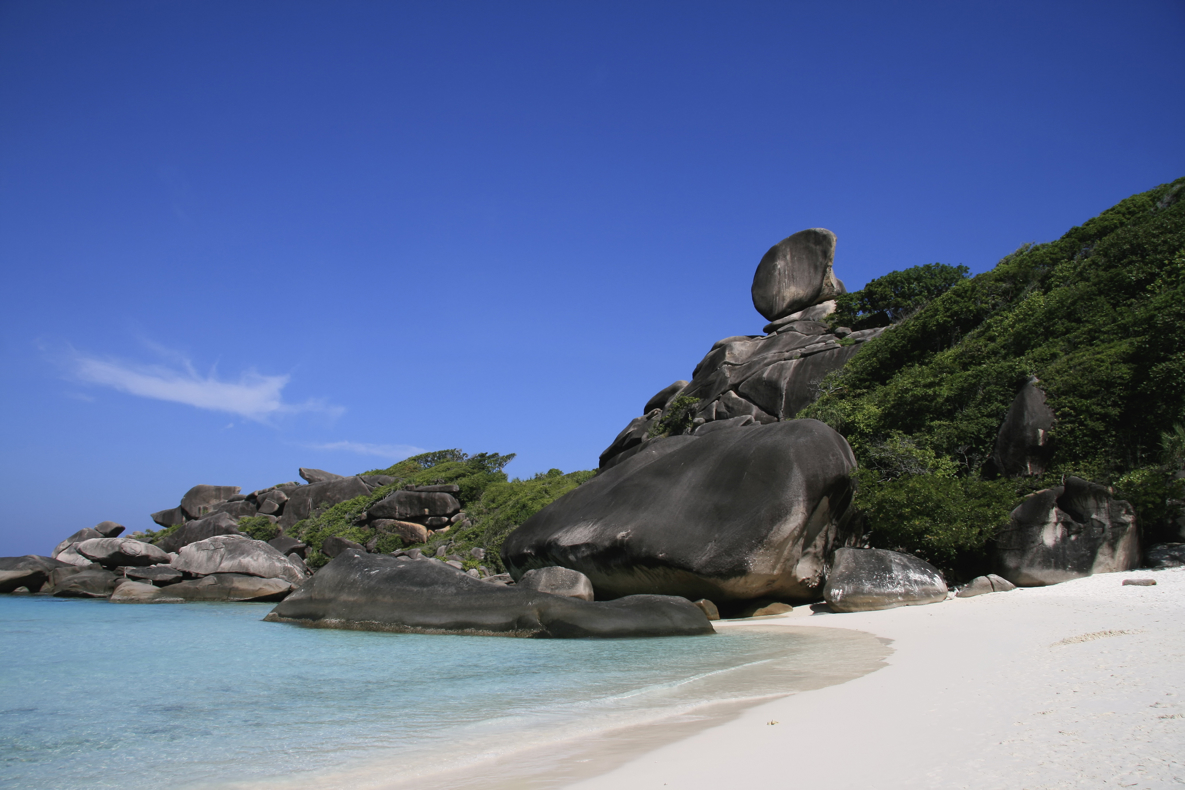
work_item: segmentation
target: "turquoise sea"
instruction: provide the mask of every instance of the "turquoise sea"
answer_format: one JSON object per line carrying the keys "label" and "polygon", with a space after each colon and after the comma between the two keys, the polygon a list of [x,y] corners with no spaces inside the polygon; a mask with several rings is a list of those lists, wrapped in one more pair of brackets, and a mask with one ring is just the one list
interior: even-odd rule
{"label": "turquoise sea", "polygon": [[887,650],[872,636],[830,629],[731,628],[709,637],[620,640],[533,640],[487,637],[427,636],[312,629],[262,622],[271,604],[124,605],[36,596],[0,596],[0,788],[133,788],[452,787],[487,785],[514,770],[536,775],[530,785],[542,787],[560,761],[597,765],[597,743],[642,741],[632,736],[679,722],[709,721],[725,706],[839,682],[875,669]]}

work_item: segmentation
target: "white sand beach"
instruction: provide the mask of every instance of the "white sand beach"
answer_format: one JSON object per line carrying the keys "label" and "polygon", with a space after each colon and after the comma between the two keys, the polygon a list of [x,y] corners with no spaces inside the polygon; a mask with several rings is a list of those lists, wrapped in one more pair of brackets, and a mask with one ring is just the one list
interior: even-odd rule
{"label": "white sand beach", "polygon": [[[732,719],[646,753],[597,776],[566,785],[574,790],[632,790],[645,788],[824,787],[833,790],[877,788],[1160,788],[1185,786],[1185,569],[1098,575],[1057,585],[868,613],[822,614],[803,607],[787,615],[750,622],[794,628],[841,628],[861,630],[892,641],[893,652],[884,668],[843,684],[789,696],[746,709]],[[1123,579],[1154,578],[1157,586],[1122,586]],[[748,627],[746,621],[719,622],[720,629]]]}

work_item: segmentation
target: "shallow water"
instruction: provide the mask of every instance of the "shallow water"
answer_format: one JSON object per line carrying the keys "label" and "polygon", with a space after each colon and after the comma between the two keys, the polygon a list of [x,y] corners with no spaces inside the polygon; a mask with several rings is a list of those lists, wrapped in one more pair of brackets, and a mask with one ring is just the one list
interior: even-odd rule
{"label": "shallow water", "polygon": [[562,744],[585,743],[608,732],[687,714],[711,703],[753,699],[837,683],[876,668],[885,648],[868,635],[829,629],[728,629],[709,637],[615,640],[533,640],[486,637],[430,636],[308,629],[260,621],[272,605],[234,604],[115,605],[102,601],[3,596],[0,607],[0,788],[295,787],[386,787],[400,784],[456,786],[455,773],[486,779],[509,757],[560,753]]}

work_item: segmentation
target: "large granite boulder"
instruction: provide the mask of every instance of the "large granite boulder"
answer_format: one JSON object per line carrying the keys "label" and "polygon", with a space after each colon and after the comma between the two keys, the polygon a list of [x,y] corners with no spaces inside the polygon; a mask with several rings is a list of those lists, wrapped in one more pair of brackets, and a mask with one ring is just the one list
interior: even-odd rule
{"label": "large granite boulder", "polygon": [[89,567],[95,565],[92,561],[80,554],[77,550],[77,544],[73,544],[60,552],[55,554],[55,559],[66,564],[78,567]]}
{"label": "large granite boulder", "polygon": [[656,409],[664,409],[669,403],[689,382],[684,380],[679,380],[662,389],[648,400],[643,410],[643,414],[647,414]]}
{"label": "large granite boulder", "polygon": [[279,522],[284,529],[290,528],[299,521],[309,517],[316,510],[323,510],[345,501],[370,494],[370,488],[359,478],[355,476],[311,484],[285,490],[288,498],[284,506],[282,515]]}
{"label": "large granite boulder", "polygon": [[347,550],[353,549],[365,552],[366,548],[356,542],[337,536],[331,536],[322,541],[321,551],[326,557],[333,558]]}
{"label": "large granite boulder", "polygon": [[220,513],[225,514],[236,520],[247,517],[251,517],[258,514],[257,506],[253,501],[243,499],[232,500],[214,505],[210,509],[210,515],[215,515]]}
{"label": "large granite boulder", "polygon": [[25,587],[31,592],[37,592],[49,581],[52,571],[57,568],[73,566],[49,557],[37,555],[28,555],[19,557],[0,557],[0,593],[10,593],[21,587]]}
{"label": "large granite boulder", "polygon": [[517,582],[522,589],[529,589],[550,594],[590,601],[594,600],[594,590],[591,581],[583,574],[578,571],[557,566],[528,570]]}
{"label": "large granite boulder", "polygon": [[832,271],[836,240],[835,234],[825,229],[818,228],[801,231],[783,240],[769,250],[761,260],[755,273],[751,290],[754,308],[769,321],[774,321],[811,306],[833,299],[845,290]]}
{"label": "large granite boulder", "polygon": [[257,496],[257,513],[264,515],[277,515],[282,511],[284,504],[288,501],[288,497],[284,490],[278,488],[268,490]]}
{"label": "large granite boulder", "polygon": [[167,553],[155,545],[135,539],[134,538],[100,538],[84,541],[76,546],[79,554],[107,568],[113,568],[123,566],[146,566],[169,562],[170,558]]}
{"label": "large granite boulder", "polygon": [[202,484],[193,487],[182,498],[180,507],[190,519],[199,519],[209,514],[213,506],[226,501],[231,497],[240,493],[240,486],[219,486]]}
{"label": "large granite boulder", "polygon": [[460,503],[451,493],[402,490],[395,492],[371,506],[368,512],[370,519],[405,520],[415,518],[442,517],[448,518],[460,511]]}
{"label": "large granite boulder", "polygon": [[98,566],[87,568],[61,576],[58,582],[59,576],[65,569],[55,570],[52,576],[54,580],[53,595],[60,597],[75,597],[108,598],[122,579],[115,574]]}
{"label": "large granite boulder", "polygon": [[269,613],[265,620],[310,626],[393,632],[574,638],[593,637],[685,636],[714,633],[702,611],[685,599],[663,596],[633,596],[610,602],[590,602],[485,582],[437,561],[348,551],[331,561]]}
{"label": "large granite boulder", "polygon": [[242,535],[221,535],[184,546],[170,565],[175,569],[197,575],[226,574],[245,574],[263,578],[280,578],[297,585],[304,581],[306,574],[302,567],[268,544]]}
{"label": "large granite boulder", "polygon": [[399,536],[407,545],[422,544],[428,540],[430,533],[426,527],[417,523],[393,519],[376,519],[368,523],[378,534],[390,534]]}
{"label": "large granite boulder", "polygon": [[278,550],[281,554],[288,555],[297,555],[303,560],[306,556],[308,546],[303,542],[297,539],[287,536],[282,535],[267,541],[269,545]]}
{"label": "large granite boulder", "polygon": [[869,611],[940,602],[947,598],[948,588],[938,570],[928,563],[911,555],[880,549],[839,548],[835,553],[834,561],[823,592],[824,600],[833,611],[842,612]]}
{"label": "large granite boulder", "polygon": [[1008,523],[996,539],[997,574],[1020,587],[1042,586],[1100,573],[1126,571],[1137,567],[1140,558],[1138,535],[1134,511],[1128,502],[1114,498],[1111,489],[1073,476],[1065,478],[1065,485],[1032,493],[1012,512]]}
{"label": "large granite boulder", "polygon": [[318,469],[308,468],[299,468],[298,473],[300,477],[310,484],[322,483],[345,479],[345,476],[339,475]]}
{"label": "large granite boulder", "polygon": [[185,601],[236,602],[269,602],[283,600],[296,586],[287,578],[262,578],[254,575],[235,573],[219,573],[202,578],[172,585],[162,591],[166,596],[179,598]]}
{"label": "large granite boulder", "polygon": [[829,427],[813,419],[719,430],[702,436],[683,435],[650,442],[640,453],[602,473],[543,509],[508,536],[501,551],[505,565],[517,580],[529,569],[557,565],[578,570],[591,580],[599,600],[641,593],[680,595],[692,600],[707,598],[717,603],[763,598],[806,602],[817,600],[832,550],[855,537],[850,521],[851,481],[856,461],[845,439]]}
{"label": "large granite boulder", "polygon": [[991,461],[996,471],[1007,476],[1038,476],[1044,473],[1052,455],[1049,433],[1055,421],[1054,413],[1046,403],[1045,393],[1038,387],[1036,379],[1032,379],[1022,387],[1007,412],[998,433]]}
{"label": "large granite boulder", "polygon": [[162,539],[158,541],[157,546],[166,552],[173,553],[190,544],[221,535],[236,535],[241,534],[234,518],[224,513],[217,513],[198,520],[187,522]]}
{"label": "large granite boulder", "polygon": [[169,527],[186,523],[187,517],[185,511],[180,507],[176,507],[152,513],[150,517],[157,524],[163,527]]}
{"label": "large granite boulder", "polygon": [[148,582],[158,587],[162,587],[182,581],[183,573],[170,565],[160,564],[144,567],[133,567],[124,569],[125,578]]}
{"label": "large granite boulder", "polygon": [[114,590],[109,600],[113,603],[183,603],[183,599],[149,583],[133,581],[122,581]]}
{"label": "large granite boulder", "polygon": [[92,528],[85,528],[76,532],[58,544],[51,553],[51,558],[57,558],[69,548],[87,540],[106,537],[103,534]]}
{"label": "large granite boulder", "polygon": [[124,526],[112,521],[103,521],[96,525],[95,530],[100,533],[103,537],[110,538],[116,538],[126,530]]}

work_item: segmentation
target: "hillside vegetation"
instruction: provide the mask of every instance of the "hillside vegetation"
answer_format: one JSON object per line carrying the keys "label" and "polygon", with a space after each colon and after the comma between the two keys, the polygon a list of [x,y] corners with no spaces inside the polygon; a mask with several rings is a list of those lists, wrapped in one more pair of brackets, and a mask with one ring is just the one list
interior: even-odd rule
{"label": "hillside vegetation", "polygon": [[[397,479],[370,494],[343,502],[297,523],[287,533],[309,545],[309,564],[316,568],[328,561],[320,551],[323,541],[330,536],[339,536],[364,545],[377,537],[376,550],[383,552],[416,547],[433,555],[439,546],[447,546],[449,553],[466,555],[465,567],[477,567],[478,561],[469,557],[468,552],[475,547],[485,549],[485,558],[480,562],[494,573],[502,570],[499,548],[508,533],[544,506],[594,476],[594,470],[564,474],[561,470],[553,469],[525,480],[508,478],[503,469],[516,456],[482,453],[471,456],[456,448],[417,455],[388,467],[359,473],[365,475],[385,475]],[[396,535],[378,535],[362,520],[362,514],[375,503],[397,490],[410,486],[454,484],[461,488],[457,496],[466,515],[466,519],[445,531],[433,534],[425,544],[407,545]]]}
{"label": "hillside vegetation", "polygon": [[[1185,178],[1127,199],[1050,243],[1025,245],[988,272],[965,279],[965,270],[934,264],[888,275],[847,298],[835,320],[893,325],[838,372],[821,382],[822,396],[797,416],[821,419],[847,437],[861,465],[856,503],[866,517],[871,545],[905,550],[931,560],[958,578],[984,570],[992,538],[1025,492],[1058,484],[1066,474],[1112,485],[1135,506],[1147,542],[1172,537],[1171,502],[1183,494],[1174,476],[1185,459],[1185,272]],[[1041,479],[999,480],[988,463],[1002,419],[1020,388],[1031,377],[1037,377],[1055,414],[1052,462]]]}

